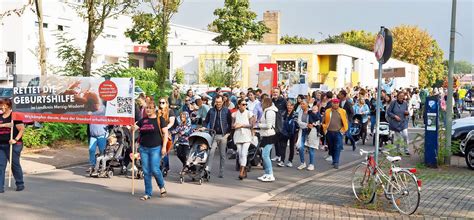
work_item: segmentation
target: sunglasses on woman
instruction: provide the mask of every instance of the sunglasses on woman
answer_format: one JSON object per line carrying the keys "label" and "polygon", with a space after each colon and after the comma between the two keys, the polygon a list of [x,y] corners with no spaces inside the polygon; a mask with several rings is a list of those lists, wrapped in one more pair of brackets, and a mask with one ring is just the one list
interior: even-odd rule
{"label": "sunglasses on woman", "polygon": [[243,103],[240,105],[247,106],[247,103]]}

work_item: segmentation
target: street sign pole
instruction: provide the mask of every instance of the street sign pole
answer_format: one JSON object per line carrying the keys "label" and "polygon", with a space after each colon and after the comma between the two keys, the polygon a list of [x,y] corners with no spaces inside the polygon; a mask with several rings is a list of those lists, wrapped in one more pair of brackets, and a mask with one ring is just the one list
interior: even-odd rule
{"label": "street sign pole", "polygon": [[[375,51],[376,57],[379,63],[378,74],[378,80],[377,95],[376,114],[376,126],[375,147],[375,155],[374,153],[375,164],[378,165],[379,143],[379,138],[380,113],[380,109],[382,104],[381,101],[382,79],[382,73],[383,57],[380,57],[380,52],[383,54],[383,48],[381,52],[377,49],[381,47],[381,45],[376,45]],[[385,29],[382,25],[379,35],[383,38],[385,37]],[[375,203],[376,201],[376,196],[375,196],[372,202]],[[379,43],[378,39],[375,44]]]}
{"label": "street sign pole", "polygon": [[456,18],[456,0],[452,0],[452,5],[451,30],[450,37],[450,48],[448,69],[448,94],[447,98],[446,117],[446,125],[445,123],[446,128],[445,139],[446,139],[445,146],[448,150],[448,154],[444,158],[445,163],[449,165],[450,163],[450,158],[452,153],[450,147],[451,149],[451,137],[452,125],[453,103],[453,80],[454,64],[455,42],[455,36],[456,30],[455,32]]}

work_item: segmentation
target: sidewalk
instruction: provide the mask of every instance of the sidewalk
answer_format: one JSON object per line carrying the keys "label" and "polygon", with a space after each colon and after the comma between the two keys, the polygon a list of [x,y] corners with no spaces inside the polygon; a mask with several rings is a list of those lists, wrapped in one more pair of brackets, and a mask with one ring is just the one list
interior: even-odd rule
{"label": "sidewalk", "polygon": [[89,155],[87,146],[71,146],[66,148],[56,149],[48,149],[42,150],[38,152],[27,152],[22,154],[21,159],[21,163],[24,174],[31,174],[49,171],[53,170],[72,166],[76,165],[87,164]]}
{"label": "sidewalk", "polygon": [[[391,218],[408,219],[408,216],[401,216],[384,197],[378,197],[382,204],[384,210],[369,210],[356,208],[356,202],[352,192],[351,183],[352,169],[349,168],[298,186],[277,195],[268,201],[268,205],[256,213],[245,219],[273,219],[277,218],[282,219],[327,219],[342,218],[346,219],[351,218],[370,219],[377,218]],[[452,168],[436,169],[438,170],[426,169],[420,170],[418,175],[423,181],[420,206],[415,214],[409,218],[438,218],[442,217],[453,218],[461,218],[466,219],[474,217],[474,192],[472,184],[474,181],[474,174],[470,169]]]}

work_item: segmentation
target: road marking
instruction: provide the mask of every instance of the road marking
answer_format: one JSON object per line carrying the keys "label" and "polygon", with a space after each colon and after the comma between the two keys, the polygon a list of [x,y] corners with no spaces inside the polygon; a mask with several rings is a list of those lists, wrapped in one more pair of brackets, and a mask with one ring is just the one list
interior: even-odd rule
{"label": "road marking", "polygon": [[333,169],[317,174],[287,185],[282,187],[260,195],[233,206],[210,215],[203,218],[203,220],[210,220],[233,219],[243,219],[268,206],[273,205],[269,201],[275,196],[287,190],[303,184],[318,178],[338,172],[344,170],[348,169],[356,164],[360,163],[364,159],[358,159],[355,161],[353,161],[340,167],[341,168],[337,170]]}

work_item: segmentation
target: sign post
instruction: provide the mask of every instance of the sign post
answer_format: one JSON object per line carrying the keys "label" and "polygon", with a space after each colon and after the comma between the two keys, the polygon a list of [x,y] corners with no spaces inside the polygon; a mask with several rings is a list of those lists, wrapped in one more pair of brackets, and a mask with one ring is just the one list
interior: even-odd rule
{"label": "sign post", "polygon": [[[392,36],[389,30],[382,26],[380,31],[377,36],[374,48],[375,57],[379,63],[378,74],[377,100],[376,111],[376,130],[375,145],[376,143],[375,150],[374,158],[375,160],[375,164],[378,165],[379,143],[379,138],[380,114],[380,110],[382,103],[381,104],[382,76],[382,65],[387,62],[391,55],[392,47]],[[375,196],[372,202],[375,203],[377,198]]]}

